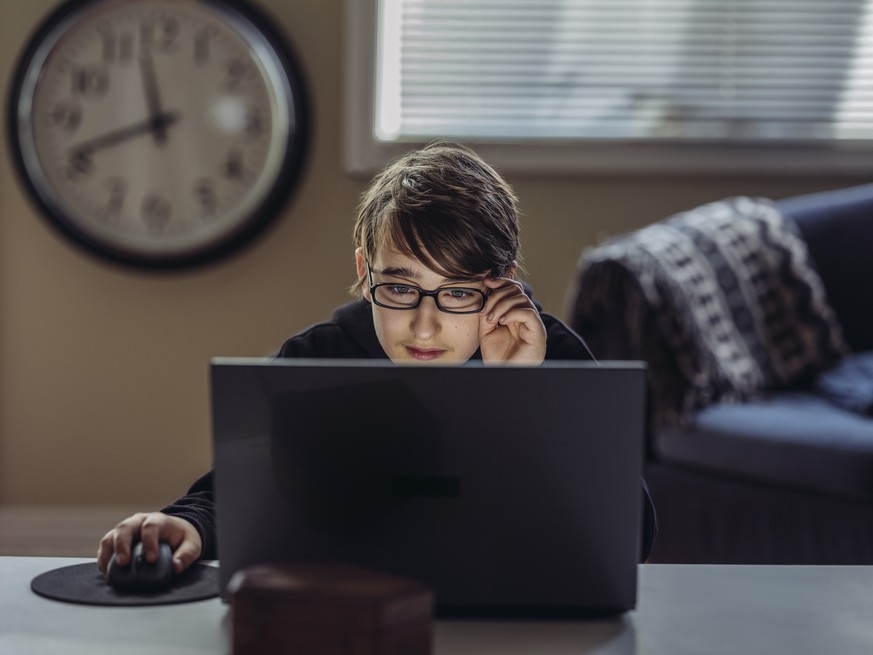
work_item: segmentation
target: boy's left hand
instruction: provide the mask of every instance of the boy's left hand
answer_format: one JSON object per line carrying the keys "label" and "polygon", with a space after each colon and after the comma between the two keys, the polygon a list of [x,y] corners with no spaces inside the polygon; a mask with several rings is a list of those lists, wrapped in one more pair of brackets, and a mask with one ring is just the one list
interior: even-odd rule
{"label": "boy's left hand", "polygon": [[546,329],[533,302],[525,293],[521,284],[513,279],[505,278],[486,278],[483,283],[492,290],[480,315],[479,330],[480,350],[484,364],[516,364],[539,365],[544,361],[546,349]]}

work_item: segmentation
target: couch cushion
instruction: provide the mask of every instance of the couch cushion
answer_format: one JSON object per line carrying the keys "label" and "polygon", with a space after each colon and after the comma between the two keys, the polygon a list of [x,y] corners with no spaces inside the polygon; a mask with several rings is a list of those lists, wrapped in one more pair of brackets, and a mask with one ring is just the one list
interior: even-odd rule
{"label": "couch cushion", "polygon": [[873,350],[861,353],[854,353],[845,357],[835,366],[821,374],[815,382],[814,389],[819,395],[844,408],[868,416],[873,416]]}
{"label": "couch cushion", "polygon": [[768,398],[737,404],[716,404],[698,412],[686,428],[666,428],[658,433],[652,443],[656,459],[768,481],[775,485],[823,491],[857,499],[873,500],[873,419],[841,409],[832,403],[811,393],[793,392],[775,394]]}
{"label": "couch cushion", "polygon": [[873,184],[798,196],[780,201],[776,204],[783,214],[794,219],[804,237],[811,257],[823,281],[829,301],[842,325],[846,339],[854,351],[873,350],[873,284],[873,257],[870,252],[873,241]]}

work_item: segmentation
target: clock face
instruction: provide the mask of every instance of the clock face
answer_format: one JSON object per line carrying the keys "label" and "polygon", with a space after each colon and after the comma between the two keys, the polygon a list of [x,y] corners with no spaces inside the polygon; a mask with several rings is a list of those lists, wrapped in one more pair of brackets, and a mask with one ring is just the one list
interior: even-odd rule
{"label": "clock face", "polygon": [[262,18],[240,2],[157,0],[87,0],[65,4],[37,33],[19,67],[12,100],[12,139],[20,169],[35,198],[58,228],[93,251],[117,261],[149,267],[178,267],[200,262],[236,248],[262,230],[291,191],[301,170],[306,127],[302,83],[292,57]]}

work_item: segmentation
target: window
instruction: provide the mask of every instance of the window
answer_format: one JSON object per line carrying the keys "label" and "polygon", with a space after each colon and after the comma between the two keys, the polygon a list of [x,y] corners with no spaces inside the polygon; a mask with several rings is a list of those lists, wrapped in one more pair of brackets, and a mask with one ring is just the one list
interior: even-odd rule
{"label": "window", "polygon": [[871,169],[873,158],[873,17],[868,0],[348,0],[346,160],[351,171],[372,172],[394,155],[439,136],[465,140],[502,169],[536,172],[676,172],[859,173]]}

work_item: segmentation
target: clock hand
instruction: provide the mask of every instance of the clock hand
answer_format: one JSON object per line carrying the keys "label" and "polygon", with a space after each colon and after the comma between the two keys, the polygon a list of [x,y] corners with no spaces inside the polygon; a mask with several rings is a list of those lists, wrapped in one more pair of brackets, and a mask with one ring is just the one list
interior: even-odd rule
{"label": "clock hand", "polygon": [[141,77],[144,87],[150,117],[153,122],[152,131],[156,143],[162,143],[166,141],[166,125],[162,122],[155,121],[162,113],[153,59],[150,51],[146,48],[140,53],[139,60],[141,73]]}
{"label": "clock hand", "polygon": [[147,120],[113,131],[81,143],[72,147],[71,152],[75,155],[91,154],[94,152],[151,132],[156,134],[165,132],[166,128],[178,120],[180,116],[179,112],[166,112],[152,117]]}

